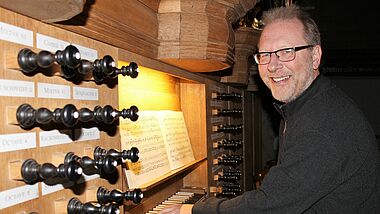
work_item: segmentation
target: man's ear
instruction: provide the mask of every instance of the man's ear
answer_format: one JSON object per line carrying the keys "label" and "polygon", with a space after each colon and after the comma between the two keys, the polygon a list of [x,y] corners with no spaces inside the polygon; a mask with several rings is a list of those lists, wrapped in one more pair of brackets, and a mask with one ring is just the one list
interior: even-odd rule
{"label": "man's ear", "polygon": [[313,69],[318,69],[321,61],[322,53],[322,49],[320,45],[317,45],[313,47],[312,55],[313,61]]}

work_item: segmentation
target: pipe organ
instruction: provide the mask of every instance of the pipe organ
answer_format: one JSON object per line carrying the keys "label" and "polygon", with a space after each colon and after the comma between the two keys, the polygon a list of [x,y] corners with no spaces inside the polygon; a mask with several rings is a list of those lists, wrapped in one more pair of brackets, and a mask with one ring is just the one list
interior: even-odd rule
{"label": "pipe organ", "polygon": [[[0,160],[2,164],[0,183],[0,213],[108,213],[149,213],[167,199],[189,201],[188,195],[196,195],[198,200],[203,197],[234,197],[253,188],[253,169],[252,98],[250,93],[238,87],[219,82],[214,78],[192,72],[110,45],[105,41],[100,41],[0,8],[0,103],[0,144]],[[127,131],[123,123],[142,124],[144,112],[169,111],[182,113],[193,159],[157,177],[137,186],[127,175],[134,165],[150,159],[143,155],[149,150],[139,144],[129,147],[123,136]]]}

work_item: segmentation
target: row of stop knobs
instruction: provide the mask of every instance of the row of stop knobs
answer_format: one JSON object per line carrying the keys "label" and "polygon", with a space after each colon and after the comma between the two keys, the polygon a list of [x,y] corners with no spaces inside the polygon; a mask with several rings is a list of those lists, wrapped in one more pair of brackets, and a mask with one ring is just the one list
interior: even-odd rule
{"label": "row of stop knobs", "polygon": [[115,189],[110,191],[103,187],[99,187],[96,194],[97,198],[97,203],[88,202],[84,203],[79,200],[79,199],[75,197],[70,199],[67,205],[67,214],[82,214],[86,213],[107,214],[120,214],[119,206],[123,205],[124,201],[133,201],[133,203],[140,203],[143,198],[143,193],[140,189],[136,189],[129,191],[123,192]]}
{"label": "row of stop knobs", "polygon": [[67,213],[70,214],[97,213],[96,214],[120,214],[119,206],[123,205],[124,201],[133,201],[134,204],[140,203],[143,198],[143,192],[139,189],[135,189],[131,191],[122,192],[116,189],[109,191],[103,187],[99,187],[97,191],[97,204],[90,202],[82,203],[79,199],[75,197],[70,199],[67,205]]}
{"label": "row of stop knobs", "polygon": [[224,184],[220,186],[217,187],[217,191],[215,195],[217,197],[235,197],[241,194],[241,188],[240,184],[234,183],[227,183],[229,184]]}
{"label": "row of stop knobs", "polygon": [[217,197],[226,197],[230,198],[235,197],[241,194],[242,190],[240,185],[238,181],[241,175],[240,170],[223,169],[221,173],[220,171],[217,175],[214,176],[214,180],[216,180],[219,182],[217,186],[213,187],[210,187],[210,193],[215,193],[213,194]]}
{"label": "row of stop knobs", "polygon": [[86,108],[81,108],[78,110],[74,105],[70,104],[65,105],[63,108],[57,108],[53,111],[43,107],[43,108],[34,109],[30,104],[23,104],[18,107],[16,114],[16,118],[20,126],[25,129],[29,129],[36,125],[41,124],[48,124],[52,122],[62,124],[67,127],[73,127],[79,122],[85,123],[90,122],[110,124],[114,123],[116,119],[120,117],[129,119],[132,121],[136,121],[138,118],[138,109],[136,106],[132,106],[128,109],[118,110],[109,105],[103,107],[99,106],[95,106],[93,110]]}
{"label": "row of stop knobs", "polygon": [[65,155],[64,162],[57,167],[50,163],[39,164],[35,159],[28,159],[24,161],[21,167],[21,176],[26,183],[32,184],[37,182],[55,178],[66,179],[72,181],[78,181],[82,176],[82,172],[88,175],[97,174],[110,174],[115,172],[117,166],[123,163],[123,160],[129,160],[136,163],[139,159],[139,150],[135,147],[133,147],[129,150],[118,151],[114,149],[106,150],[98,146],[94,150],[94,160],[87,156],[80,157],[71,152],[70,152]]}
{"label": "row of stop knobs", "polygon": [[75,77],[78,74],[85,75],[91,72],[95,82],[100,83],[107,79],[111,79],[116,77],[120,74],[124,76],[128,75],[133,78],[138,77],[138,65],[132,61],[128,66],[123,66],[119,69],[115,66],[116,64],[112,56],[106,55],[101,59],[97,59],[93,62],[81,58],[78,48],[72,45],[68,45],[64,50],[59,50],[54,53],[44,50],[36,53],[27,48],[20,50],[17,58],[19,66],[23,72],[28,74],[33,72],[39,68],[46,68],[51,67],[55,62],[61,66],[61,71],[64,77],[68,79]]}
{"label": "row of stop knobs", "polygon": [[[136,63],[132,62],[127,66],[123,66],[118,70],[115,62],[111,56],[107,55],[92,62],[81,58],[79,51],[75,46],[69,45],[63,50],[58,50],[54,54],[44,50],[36,53],[27,48],[20,50],[18,54],[17,59],[19,66],[24,73],[29,74],[40,68],[44,69],[51,67],[55,64],[61,65],[61,72],[64,77],[68,79],[91,73],[96,83],[100,83],[107,79],[111,79],[115,78],[119,75],[128,76],[135,79],[138,75],[138,67]],[[133,147],[129,150],[125,150],[120,152],[114,149],[106,150],[96,146],[94,153],[94,160],[87,156],[80,157],[71,152],[65,155],[64,162],[57,167],[50,163],[39,164],[35,159],[28,159],[23,162],[21,169],[21,173],[22,177],[26,183],[33,183],[49,179],[60,178],[67,179],[71,181],[78,181],[83,173],[89,175],[93,173],[111,173],[115,172],[117,166],[121,164],[123,160],[129,159],[132,162],[137,162],[139,158],[137,148]],[[19,125],[23,128],[28,129],[38,124],[43,125],[52,123],[62,124],[67,127],[73,127],[80,122],[84,123],[89,122],[112,124],[119,117],[128,118],[134,122],[138,119],[138,108],[135,106],[120,111],[108,105],[103,107],[97,106],[92,110],[85,108],[77,109],[73,104],[68,104],[61,108],[57,108],[52,111],[46,108],[34,109],[30,104],[23,104],[17,109],[16,116]],[[72,198],[67,205],[67,213],[71,214],[82,213],[105,213],[109,214],[114,213],[120,213],[118,206],[122,205],[124,201],[132,201],[139,204],[143,197],[142,191],[138,189],[131,191],[122,192],[118,190],[108,190],[103,187],[99,187],[97,193],[97,205],[91,202],[83,203],[77,198]]]}

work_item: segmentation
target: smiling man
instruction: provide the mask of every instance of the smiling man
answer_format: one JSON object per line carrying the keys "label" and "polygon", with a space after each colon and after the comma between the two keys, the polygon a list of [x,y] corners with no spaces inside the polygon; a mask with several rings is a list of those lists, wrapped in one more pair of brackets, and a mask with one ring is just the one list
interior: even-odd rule
{"label": "smiling man", "polygon": [[320,74],[319,69],[322,53],[320,34],[317,26],[310,16],[295,5],[285,7],[272,9],[264,14],[263,21],[265,25],[258,44],[259,52],[254,55],[255,60],[258,65],[260,76],[271,92],[276,101],[274,105],[282,117],[279,133],[279,152],[277,165],[270,168],[259,188],[245,193],[233,199],[220,199],[211,197],[192,206],[188,205],[173,207],[167,209],[161,213],[181,213],[210,214],[214,213],[247,214],[263,213],[280,214],[288,213],[293,214],[327,213],[348,214],[380,214],[379,179],[379,152],[375,136],[368,122],[352,100],[340,90],[327,78]]}
{"label": "smiling man", "polygon": [[[267,13],[267,19],[268,23],[260,36],[260,41],[258,45],[260,52],[254,55],[255,61],[259,66],[260,76],[264,82],[270,89],[274,98],[279,101],[286,103],[295,99],[305,91],[319,74],[319,66],[322,54],[320,37],[318,29],[313,22],[303,24],[296,16],[296,11],[294,14],[284,11],[282,15],[280,9],[277,13]],[[275,16],[287,16],[289,14],[288,18],[278,18]],[[308,17],[299,17],[306,19]]]}

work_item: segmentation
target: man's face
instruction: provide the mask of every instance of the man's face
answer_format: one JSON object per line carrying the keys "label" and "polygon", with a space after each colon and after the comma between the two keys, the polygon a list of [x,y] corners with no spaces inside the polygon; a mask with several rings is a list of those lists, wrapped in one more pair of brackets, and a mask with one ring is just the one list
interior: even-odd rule
{"label": "man's face", "polygon": [[[317,46],[297,51],[295,59],[291,61],[285,62],[280,61],[276,55],[272,54],[269,64],[261,65],[258,66],[260,76],[271,91],[274,98],[279,101],[286,103],[295,99],[307,89],[318,74],[318,69],[321,53],[320,45]],[[301,23],[297,20],[293,19],[274,22],[265,27],[261,35],[259,43],[259,52],[270,52],[285,48],[308,45],[303,36],[303,28]]]}

